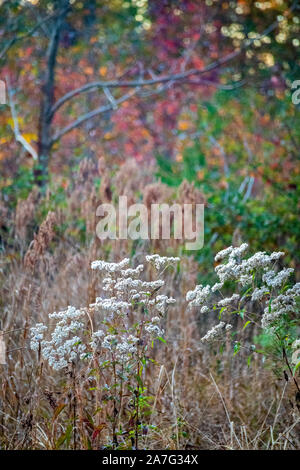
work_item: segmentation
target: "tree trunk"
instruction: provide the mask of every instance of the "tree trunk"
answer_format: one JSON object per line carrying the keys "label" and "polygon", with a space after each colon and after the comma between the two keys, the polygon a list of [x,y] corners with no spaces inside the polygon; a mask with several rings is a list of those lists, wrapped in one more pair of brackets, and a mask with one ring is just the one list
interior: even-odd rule
{"label": "tree trunk", "polygon": [[51,126],[53,117],[52,108],[54,102],[55,74],[56,62],[59,45],[60,34],[69,8],[69,0],[60,1],[56,0],[55,4],[57,7],[57,15],[54,21],[47,51],[46,62],[46,68],[44,76],[42,88],[41,109],[39,118],[38,145],[38,164],[35,171],[35,179],[37,184],[41,187],[45,186],[48,181],[48,172],[49,162],[52,145]]}

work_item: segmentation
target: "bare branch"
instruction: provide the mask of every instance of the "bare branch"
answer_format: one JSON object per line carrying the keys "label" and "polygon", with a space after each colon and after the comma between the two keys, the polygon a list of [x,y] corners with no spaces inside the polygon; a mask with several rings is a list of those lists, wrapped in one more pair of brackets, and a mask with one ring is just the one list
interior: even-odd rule
{"label": "bare branch", "polygon": [[27,38],[33,35],[39,28],[44,26],[44,24],[55,16],[56,15],[52,14],[47,16],[43,19],[38,22],[35,26],[26,33],[22,35],[13,37],[7,44],[1,52],[0,55],[0,60],[5,56],[8,51],[15,43],[19,41]]}
{"label": "bare branch", "polygon": [[39,159],[36,150],[31,146],[29,142],[27,142],[20,132],[19,127],[18,119],[17,115],[14,101],[13,96],[13,92],[11,88],[9,79],[10,78],[6,77],[7,88],[8,90],[9,104],[11,111],[13,122],[13,129],[16,141],[20,143],[25,149],[33,158],[35,160]]}
{"label": "bare branch", "polygon": [[118,107],[114,98],[109,89],[105,87],[103,90],[108,100],[111,104],[113,109],[116,110]]}
{"label": "bare branch", "polygon": [[[102,114],[113,109],[113,104],[111,103],[107,105],[103,105],[99,107],[94,110],[82,115],[75,120],[53,136],[51,140],[51,146],[56,142],[63,136],[69,132],[73,130],[79,126],[83,123],[93,118],[98,115]],[[136,90],[132,90],[132,91],[124,95],[118,99],[114,100],[115,106],[116,106],[126,101],[131,97],[136,94]]]}

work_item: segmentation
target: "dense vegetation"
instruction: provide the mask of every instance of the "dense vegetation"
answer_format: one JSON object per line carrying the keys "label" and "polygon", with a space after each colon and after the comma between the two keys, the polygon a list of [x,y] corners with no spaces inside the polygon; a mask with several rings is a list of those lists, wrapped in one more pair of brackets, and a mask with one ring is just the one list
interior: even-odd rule
{"label": "dense vegetation", "polygon": [[[0,449],[198,448],[203,449],[299,449],[300,402],[299,363],[300,168],[299,163],[300,129],[299,102],[295,82],[300,79],[300,7],[297,1],[133,0],[88,1],[50,0],[3,0],[0,6],[0,77],[6,88],[6,104],[0,104]],[[204,247],[189,253],[181,240],[98,240],[96,208],[102,203],[117,204],[120,195],[127,195],[128,204],[205,204]],[[90,266],[98,259],[112,264],[96,263],[102,275]],[[77,331],[66,347],[60,340]],[[129,289],[128,278],[138,286],[135,294]],[[227,254],[215,255],[229,246]],[[58,339],[51,344],[51,331]],[[59,345],[67,356],[57,353]],[[63,322],[55,327],[53,319]]]}

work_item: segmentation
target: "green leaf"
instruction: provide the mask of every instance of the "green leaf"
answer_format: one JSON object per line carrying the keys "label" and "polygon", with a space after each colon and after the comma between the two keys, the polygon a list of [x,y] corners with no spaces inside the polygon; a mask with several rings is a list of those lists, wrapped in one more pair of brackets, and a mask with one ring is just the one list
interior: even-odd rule
{"label": "green leaf", "polygon": [[243,330],[246,329],[247,326],[252,323],[251,321],[247,321],[243,327]]}
{"label": "green leaf", "polygon": [[141,378],[137,373],[136,376],[135,376],[138,383],[142,388],[143,384],[143,383]]}
{"label": "green leaf", "polygon": [[71,423],[67,428],[65,433],[62,434],[57,441],[55,445],[56,450],[57,449],[60,448],[65,441],[70,439],[72,433],[73,427]]}
{"label": "green leaf", "polygon": [[295,366],[293,369],[293,374],[294,376],[296,372],[300,366],[300,360]]}
{"label": "green leaf", "polygon": [[234,349],[234,357],[240,350],[241,344],[242,343],[238,342],[236,344],[235,342]]}
{"label": "green leaf", "polygon": [[239,315],[243,320],[244,318],[244,310],[246,309],[242,309],[241,311],[240,309]]}
{"label": "green leaf", "polygon": [[164,338],[160,337],[157,338],[157,339],[162,342],[166,344],[166,340]]}

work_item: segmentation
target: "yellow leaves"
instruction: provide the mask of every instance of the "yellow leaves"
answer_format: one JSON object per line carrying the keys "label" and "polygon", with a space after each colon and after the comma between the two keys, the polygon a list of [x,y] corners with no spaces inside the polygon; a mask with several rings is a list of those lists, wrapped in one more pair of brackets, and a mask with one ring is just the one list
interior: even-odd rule
{"label": "yellow leaves", "polygon": [[109,132],[106,132],[103,137],[104,137],[105,140],[109,140],[113,138],[113,133]]}
{"label": "yellow leaves", "polygon": [[106,66],[102,66],[99,68],[99,72],[100,76],[104,77],[105,75],[106,77],[107,72],[107,68]]}
{"label": "yellow leaves", "polygon": [[12,185],[13,181],[13,179],[11,178],[2,178],[2,181],[0,183],[0,189]]}
{"label": "yellow leaves", "polygon": [[30,143],[33,141],[35,141],[36,143],[38,136],[37,138],[37,134],[33,133],[24,133],[23,136],[26,141]]}
{"label": "yellow leaves", "polygon": [[[8,125],[12,128],[14,128],[14,122],[12,118],[13,117],[9,117],[6,122],[7,122]],[[17,119],[18,119],[18,124],[22,125],[24,121],[22,117],[19,116]]]}
{"label": "yellow leaves", "polygon": [[190,122],[189,122],[185,120],[181,120],[183,121],[179,121],[178,125],[178,129],[184,131],[189,129],[190,127]]}
{"label": "yellow leaves", "polygon": [[274,61],[274,56],[270,53],[265,52],[258,55],[259,59],[263,62],[264,62],[267,67],[271,67],[273,66],[275,62]]}
{"label": "yellow leaves", "polygon": [[149,132],[146,128],[142,128],[140,131],[141,135],[145,138],[149,138],[150,137],[150,133]]}

